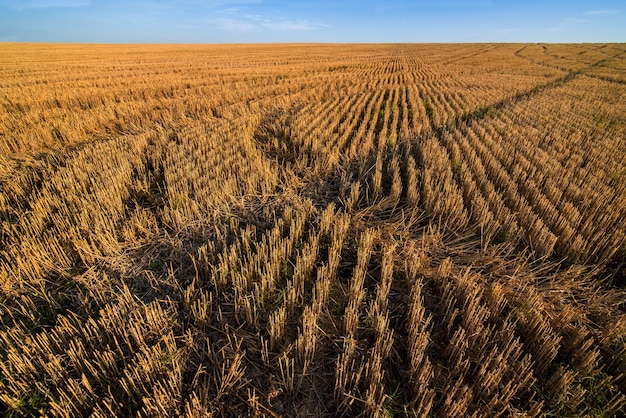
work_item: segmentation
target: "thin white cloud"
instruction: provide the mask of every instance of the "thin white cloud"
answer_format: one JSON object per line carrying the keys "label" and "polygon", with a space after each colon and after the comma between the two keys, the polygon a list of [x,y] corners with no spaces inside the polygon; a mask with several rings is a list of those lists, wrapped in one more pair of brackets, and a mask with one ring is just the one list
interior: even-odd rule
{"label": "thin white cloud", "polygon": [[19,0],[17,1],[0,1],[0,6],[8,7],[8,8],[16,10],[34,9],[57,8],[70,8],[85,7],[91,4],[91,0]]}
{"label": "thin white cloud", "polygon": [[262,15],[258,14],[248,14],[244,16],[246,19],[251,20],[257,22],[261,22],[265,19],[264,18]]}
{"label": "thin white cloud", "polygon": [[277,31],[312,31],[329,27],[326,24],[318,23],[303,19],[289,19],[258,14],[246,14],[238,17],[234,16],[233,10],[231,9],[223,16],[209,19],[209,23],[220,29],[228,31],[244,32],[268,30]]}
{"label": "thin white cloud", "polygon": [[328,25],[313,23],[306,20],[300,20],[292,21],[288,20],[280,21],[274,21],[265,20],[261,25],[263,28],[275,30],[296,31],[306,31],[324,29]]}
{"label": "thin white cloud", "polygon": [[619,14],[619,11],[615,10],[591,10],[586,12],[587,15],[595,16],[604,15],[614,15]]}
{"label": "thin white cloud", "polygon": [[412,2],[412,5],[418,6],[422,8],[425,7],[435,7],[439,8],[446,7],[481,7],[490,6],[493,4],[493,0],[439,0],[435,1],[431,0],[418,0]]}
{"label": "thin white cloud", "polygon": [[507,35],[515,33],[519,33],[517,32],[521,31],[517,28],[500,28],[502,29],[497,29],[494,33],[494,34],[499,36],[502,35]]}
{"label": "thin white cloud", "polygon": [[580,18],[568,18],[558,23],[551,27],[548,27],[547,30],[549,32],[565,32],[573,26],[585,23],[590,21],[588,19]]}
{"label": "thin white cloud", "polygon": [[577,24],[581,23],[585,23],[589,21],[588,19],[580,18],[567,18],[563,23],[567,25]]}
{"label": "thin white cloud", "polygon": [[248,22],[242,20],[227,18],[214,18],[216,19],[211,19],[210,23],[214,24],[218,29],[229,31],[242,32],[247,32],[258,28],[258,25]]}
{"label": "thin white cloud", "polygon": [[615,10],[591,10],[584,13],[584,17],[574,17],[568,18],[557,23],[551,27],[546,28],[547,32],[560,33],[566,32],[572,29],[573,27],[582,25],[593,21],[593,17],[595,16],[614,15],[620,13]]}

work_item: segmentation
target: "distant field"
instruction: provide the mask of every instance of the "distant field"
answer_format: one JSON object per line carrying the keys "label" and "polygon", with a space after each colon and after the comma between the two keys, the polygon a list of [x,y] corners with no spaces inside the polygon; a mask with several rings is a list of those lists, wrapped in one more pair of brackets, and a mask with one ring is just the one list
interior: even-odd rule
{"label": "distant field", "polygon": [[616,416],[626,411],[626,44],[579,44],[139,46],[0,44],[0,415],[9,416],[443,416]]}

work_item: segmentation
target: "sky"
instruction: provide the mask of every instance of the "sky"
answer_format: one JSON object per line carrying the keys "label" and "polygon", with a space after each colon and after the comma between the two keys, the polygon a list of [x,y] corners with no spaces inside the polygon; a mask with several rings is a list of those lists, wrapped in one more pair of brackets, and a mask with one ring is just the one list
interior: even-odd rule
{"label": "sky", "polygon": [[279,42],[359,42],[376,43],[399,42],[626,42],[626,0],[567,1],[543,0],[329,0],[309,1],[255,0],[0,0],[0,42],[139,43],[256,43]]}

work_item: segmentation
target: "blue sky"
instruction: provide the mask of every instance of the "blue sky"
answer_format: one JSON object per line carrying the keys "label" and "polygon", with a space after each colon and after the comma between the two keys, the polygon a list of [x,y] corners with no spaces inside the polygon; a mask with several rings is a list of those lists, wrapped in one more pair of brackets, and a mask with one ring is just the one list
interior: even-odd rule
{"label": "blue sky", "polygon": [[412,1],[356,0],[287,1],[279,0],[0,0],[0,42],[177,43],[331,42],[626,42],[626,2],[622,0],[570,1],[540,0],[416,0]]}

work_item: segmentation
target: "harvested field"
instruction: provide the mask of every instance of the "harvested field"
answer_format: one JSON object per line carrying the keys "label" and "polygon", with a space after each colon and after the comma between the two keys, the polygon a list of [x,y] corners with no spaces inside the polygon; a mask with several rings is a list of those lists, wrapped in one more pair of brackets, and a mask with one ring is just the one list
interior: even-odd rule
{"label": "harvested field", "polygon": [[86,45],[0,44],[0,414],[7,416],[421,416],[621,416],[626,412],[626,44],[190,45]]}

